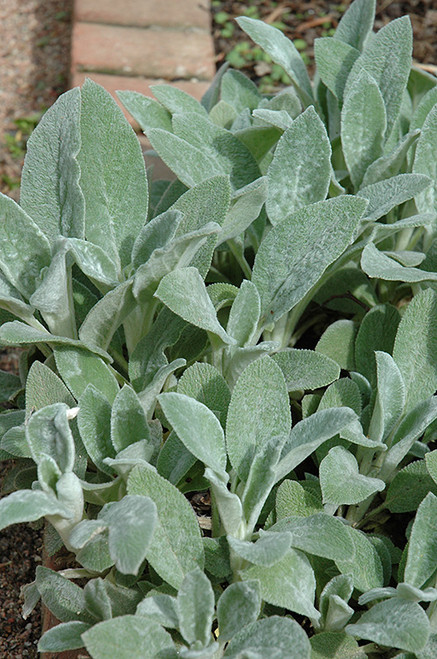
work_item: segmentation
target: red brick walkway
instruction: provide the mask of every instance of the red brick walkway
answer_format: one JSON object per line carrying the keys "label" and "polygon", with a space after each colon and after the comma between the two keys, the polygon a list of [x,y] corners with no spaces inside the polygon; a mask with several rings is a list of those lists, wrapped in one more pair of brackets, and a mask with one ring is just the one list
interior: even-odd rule
{"label": "red brick walkway", "polygon": [[88,76],[103,86],[115,97],[115,90],[128,89],[150,95],[149,86],[160,82],[175,83],[178,87],[199,99],[206,90],[215,73],[214,52],[210,28],[209,0],[75,0],[75,6],[72,47],[71,87],[81,85]]}

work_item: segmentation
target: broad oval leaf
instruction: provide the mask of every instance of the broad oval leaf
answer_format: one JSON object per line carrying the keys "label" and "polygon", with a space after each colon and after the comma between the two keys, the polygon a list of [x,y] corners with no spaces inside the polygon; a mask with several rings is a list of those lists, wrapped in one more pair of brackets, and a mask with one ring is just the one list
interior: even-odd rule
{"label": "broad oval leaf", "polygon": [[352,453],[340,446],[332,448],[320,464],[320,481],[324,503],[331,503],[337,506],[345,504],[350,505],[356,504],[366,499],[373,494],[381,491],[385,489],[385,484],[382,480],[365,476],[359,473],[357,461]]}
{"label": "broad oval leaf", "polygon": [[56,102],[45,114],[27,142],[27,150],[22,173],[20,196],[20,205],[35,221],[51,243],[60,235],[83,238],[85,231],[84,217],[85,213],[84,198],[79,184],[80,172],[77,157],[81,147],[80,118],[81,94],[77,87],[61,95]]}
{"label": "broad oval leaf", "polygon": [[180,587],[186,574],[198,567],[203,568],[204,564],[204,550],[199,526],[195,514],[187,499],[170,483],[165,479],[158,475],[152,467],[136,466],[131,472],[128,479],[128,493],[151,497],[156,505],[158,513],[158,521],[150,543],[147,548],[146,558],[159,575],[176,589]]}
{"label": "broad oval leaf", "polygon": [[211,636],[211,629],[214,613],[214,594],[210,582],[204,573],[198,568],[186,575],[180,587],[177,595],[176,606],[179,623],[179,630],[186,641],[191,645],[197,641],[206,646]]}
{"label": "broad oval leaf", "polygon": [[278,521],[269,531],[282,533],[287,532],[291,535],[291,546],[307,553],[333,560],[346,560],[352,558],[355,552],[353,543],[344,523],[339,519],[324,513],[320,513],[309,516],[303,517],[287,517]]}
{"label": "broad oval leaf", "polygon": [[437,559],[437,497],[430,492],[421,503],[417,511],[413,524],[409,541],[407,559],[404,577],[405,581],[411,585],[421,588],[425,583],[436,571]]}
{"label": "broad oval leaf", "polygon": [[393,351],[393,358],[398,366],[406,386],[406,411],[412,409],[415,405],[431,396],[437,389],[437,295],[433,290],[429,289],[417,294],[410,303],[399,325]]}
{"label": "broad oval leaf", "polygon": [[[130,263],[133,244],[140,230],[146,221],[148,206],[148,187],[143,156],[139,142],[120,109],[109,93],[92,80],[87,79],[82,88],[81,128],[82,145],[78,158],[81,172],[80,185],[85,198],[85,231],[87,240],[99,245],[117,265],[122,267]],[[106,126],[104,130],[96,130],[96,118],[102,126]]]}
{"label": "broad oval leaf", "polygon": [[288,394],[283,375],[281,369],[267,356],[253,362],[243,371],[234,388],[228,410],[226,430],[226,442],[228,454],[232,465],[242,480],[246,481],[254,457],[272,437],[285,437],[289,435],[291,424],[291,415]]}
{"label": "broad oval leaf", "polygon": [[232,344],[236,342],[225,331],[219,322],[213,305],[208,295],[202,278],[197,269],[193,267],[186,267],[177,269],[167,274],[161,281],[155,294],[170,310],[192,324],[215,334],[225,343]]}
{"label": "broad oval leaf", "polygon": [[157,520],[157,509],[152,499],[136,495],[125,495],[121,500],[106,504],[99,513],[99,519],[108,525],[109,532],[108,541],[110,554],[115,563],[116,568],[123,574],[138,574],[138,571],[147,555],[147,548],[151,540]]}
{"label": "broad oval leaf", "polygon": [[239,25],[272,59],[275,62],[281,66],[291,78],[305,106],[310,105],[313,101],[313,94],[308,74],[304,63],[300,55],[293,42],[289,39],[278,29],[259,20],[249,18],[244,16],[237,19]]}
{"label": "broad oval leaf", "polygon": [[168,420],[178,436],[185,446],[194,456],[216,472],[221,473],[225,472],[227,459],[224,433],[219,421],[213,412],[200,402],[183,394],[171,392],[159,395],[158,400]]}
{"label": "broad oval leaf", "polygon": [[299,208],[326,198],[331,178],[331,148],[326,130],[321,120],[312,105],[292,123],[291,127],[286,130],[279,141],[267,173],[268,185],[268,194],[266,204],[267,213],[273,225],[279,223]]}
{"label": "broad oval leaf", "polygon": [[371,641],[391,649],[396,648],[414,653],[419,652],[426,645],[430,632],[430,625],[429,620],[425,612],[419,604],[397,598],[392,598],[385,601],[376,603],[370,610],[363,613],[357,622],[346,627],[346,631],[354,636]]}
{"label": "broad oval leaf", "polygon": [[119,617],[101,622],[84,632],[82,636],[85,646],[94,659],[106,659],[110,656],[115,656],[119,659],[132,659],[136,657],[158,657],[161,652],[170,651],[175,647],[170,635],[156,622],[140,616],[124,615]]}
{"label": "broad oval leaf", "polygon": [[222,640],[230,640],[247,625],[251,624],[257,619],[260,612],[261,604],[258,581],[247,581],[243,582],[236,582],[229,585],[221,595],[217,603],[217,615],[219,630],[219,635]]}
{"label": "broad oval leaf", "polygon": [[384,101],[376,81],[363,69],[349,86],[348,92],[344,100],[341,116],[341,139],[343,152],[353,185],[357,189],[361,183],[367,168],[378,158],[382,155],[383,143],[386,127],[386,115]]}
{"label": "broad oval leaf", "polygon": [[366,200],[344,195],[336,198],[318,202],[295,212],[273,227],[261,244],[255,259],[252,280],[260,293],[263,316],[261,322],[268,323],[274,322],[298,303],[319,279],[328,266],[340,256],[350,243],[367,205]]}
{"label": "broad oval leaf", "polygon": [[259,579],[261,596],[266,601],[276,606],[284,607],[292,611],[317,620],[320,616],[313,603],[314,599],[316,582],[313,570],[306,556],[301,552],[291,548],[281,560],[270,567],[258,566],[254,565],[241,571],[240,575],[243,581],[255,579]]}
{"label": "broad oval leaf", "polygon": [[275,616],[253,622],[242,629],[233,638],[223,655],[229,659],[238,659],[243,656],[260,658],[268,656],[272,659],[310,659],[311,653],[311,647],[308,639],[302,627],[293,619]]}

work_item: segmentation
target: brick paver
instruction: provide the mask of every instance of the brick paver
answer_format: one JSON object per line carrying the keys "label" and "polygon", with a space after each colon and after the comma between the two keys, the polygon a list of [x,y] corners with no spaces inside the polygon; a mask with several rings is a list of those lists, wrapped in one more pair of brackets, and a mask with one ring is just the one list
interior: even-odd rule
{"label": "brick paver", "polygon": [[120,0],[116,2],[110,2],[103,0],[75,0],[75,17],[76,21],[139,27],[159,26],[177,28],[192,27],[201,29],[210,32],[210,14],[208,0],[177,0],[169,2],[164,0]]}
{"label": "brick paver", "polygon": [[101,84],[114,96],[117,89],[128,89],[150,95],[149,86],[158,82],[166,82],[175,85],[199,99],[206,90],[215,73],[214,49],[210,28],[210,0],[75,0],[74,20],[72,44],[71,86],[81,85],[86,76]]}
{"label": "brick paver", "polygon": [[186,30],[145,29],[76,22],[73,33],[72,64],[76,71],[92,71],[104,73],[125,74],[132,76],[145,76],[150,78],[185,79],[193,77],[210,80],[214,74],[213,56],[211,38],[209,34]]}

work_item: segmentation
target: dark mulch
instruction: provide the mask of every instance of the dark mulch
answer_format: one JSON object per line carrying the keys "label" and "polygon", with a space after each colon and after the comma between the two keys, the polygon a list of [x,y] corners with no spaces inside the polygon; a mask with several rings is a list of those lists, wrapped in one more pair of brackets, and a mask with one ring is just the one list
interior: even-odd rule
{"label": "dark mulch", "polygon": [[[235,23],[233,34],[230,38],[223,38],[223,23],[217,23],[215,17],[222,21],[224,12],[229,14],[231,23],[237,16],[248,15],[262,19],[269,23],[280,22],[285,28],[284,33],[293,40],[299,40],[298,45],[312,69],[314,39],[318,37],[329,36],[351,1],[336,2],[321,0],[282,0],[275,2],[271,0],[213,0],[213,33],[218,66],[225,60],[235,45],[251,41]],[[437,4],[435,0],[412,0],[405,2],[389,0],[377,0],[377,7],[375,28],[379,29],[388,22],[403,15],[409,15],[412,23],[414,35],[414,57],[416,61],[423,63],[437,64]],[[254,80],[270,72],[267,63],[248,62],[242,70]],[[301,43],[302,40],[308,44],[306,48]]]}

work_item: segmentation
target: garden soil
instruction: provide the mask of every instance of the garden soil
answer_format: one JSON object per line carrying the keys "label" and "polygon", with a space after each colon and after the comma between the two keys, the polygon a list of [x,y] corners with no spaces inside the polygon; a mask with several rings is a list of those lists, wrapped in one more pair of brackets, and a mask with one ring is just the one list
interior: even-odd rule
{"label": "garden soil", "polygon": [[[27,134],[36,116],[49,107],[68,86],[68,80],[73,0],[0,0],[0,191],[18,199],[19,183]],[[41,619],[39,607],[25,621],[21,616],[20,588],[33,580],[36,566],[41,563],[42,532],[31,525],[16,525],[0,533],[0,659],[20,659],[24,657],[37,657],[36,645],[41,632]],[[311,67],[313,38],[325,35],[337,25],[342,8],[350,3],[324,2],[317,0],[295,0],[274,2],[269,0],[225,1],[213,1],[213,13],[226,12],[233,18],[243,14],[248,7],[257,8],[259,17],[270,22],[282,21],[285,25],[287,37],[307,41],[305,52]],[[437,3],[433,0],[412,0],[408,3],[382,0],[377,3],[377,28],[402,15],[409,14],[413,24],[416,61],[437,66]],[[231,39],[224,39],[220,25],[213,20],[213,32],[218,67],[235,45],[246,38],[237,27]],[[16,370],[17,356],[13,350],[0,355],[0,369]],[[257,67],[256,63],[248,63],[244,71],[256,80],[266,74],[266,67]],[[0,483],[6,473],[4,464],[0,469]]]}

